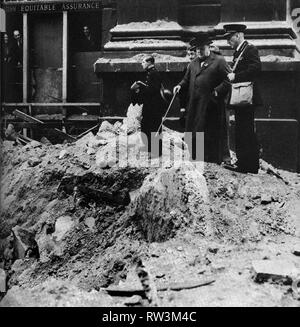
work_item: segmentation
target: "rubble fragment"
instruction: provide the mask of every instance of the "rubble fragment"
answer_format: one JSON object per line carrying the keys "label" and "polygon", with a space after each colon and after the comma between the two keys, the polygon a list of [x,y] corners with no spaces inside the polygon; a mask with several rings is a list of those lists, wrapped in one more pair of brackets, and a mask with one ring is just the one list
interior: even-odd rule
{"label": "rubble fragment", "polygon": [[35,240],[34,233],[18,226],[17,226],[12,229],[14,235],[15,241],[15,246],[16,254],[18,259],[22,259],[26,257],[27,256],[34,257],[38,258],[39,257],[37,244]]}
{"label": "rubble fragment", "polygon": [[293,280],[300,272],[297,268],[293,262],[286,260],[260,260],[252,262],[252,266],[254,273],[254,280],[258,283],[262,283],[270,281],[275,282],[280,282],[286,284],[292,284]]}
{"label": "rubble fragment", "polygon": [[133,295],[133,296],[124,301],[124,304],[128,306],[133,306],[137,305],[142,304],[142,300],[143,301],[141,296],[137,295]]}
{"label": "rubble fragment", "polygon": [[2,293],[6,293],[6,273],[4,269],[0,268],[0,294]]}

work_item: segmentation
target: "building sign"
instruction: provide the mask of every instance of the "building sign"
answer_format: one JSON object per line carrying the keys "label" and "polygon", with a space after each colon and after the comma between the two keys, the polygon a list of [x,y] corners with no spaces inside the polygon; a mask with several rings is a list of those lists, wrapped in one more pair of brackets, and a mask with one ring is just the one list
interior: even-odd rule
{"label": "building sign", "polygon": [[5,32],[6,30],[5,13],[3,9],[1,7],[0,10],[0,32]]}
{"label": "building sign", "polygon": [[[92,11],[101,10],[103,6],[103,0],[85,1],[66,1],[62,2],[47,0],[49,1],[35,1],[37,0],[32,1],[28,0],[29,1],[15,1],[5,0],[3,6],[4,10],[8,13],[16,12],[21,13],[48,13],[62,11]],[[106,3],[109,1],[105,1]]]}

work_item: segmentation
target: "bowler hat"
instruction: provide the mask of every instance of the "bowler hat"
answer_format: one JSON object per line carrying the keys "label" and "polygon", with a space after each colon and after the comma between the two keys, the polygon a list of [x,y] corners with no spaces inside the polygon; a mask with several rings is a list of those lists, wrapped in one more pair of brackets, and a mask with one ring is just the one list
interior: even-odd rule
{"label": "bowler hat", "polygon": [[209,34],[205,32],[201,32],[197,34],[195,38],[195,42],[197,46],[199,46],[208,45],[212,43],[212,40]]}
{"label": "bowler hat", "polygon": [[223,27],[225,31],[224,37],[228,37],[233,34],[239,32],[245,32],[245,31],[247,28],[247,26],[243,24],[227,24],[223,26]]}

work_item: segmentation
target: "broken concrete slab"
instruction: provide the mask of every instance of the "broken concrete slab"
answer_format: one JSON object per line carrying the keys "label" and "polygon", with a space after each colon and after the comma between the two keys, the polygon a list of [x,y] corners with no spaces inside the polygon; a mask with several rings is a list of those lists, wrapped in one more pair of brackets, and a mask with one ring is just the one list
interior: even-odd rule
{"label": "broken concrete slab", "polygon": [[141,296],[137,295],[134,295],[128,299],[124,301],[124,304],[128,306],[132,306],[142,304],[142,300],[143,301]]}
{"label": "broken concrete slab", "polygon": [[300,274],[300,270],[297,268],[293,262],[286,260],[257,260],[252,263],[252,268],[254,272],[254,278],[255,282],[260,283],[269,282],[267,281],[276,282],[280,282],[286,284],[292,284],[294,278],[295,278]]}
{"label": "broken concrete slab", "polygon": [[264,205],[272,203],[273,199],[272,201],[272,196],[269,194],[265,194],[261,195],[261,204],[265,204]]}
{"label": "broken concrete slab", "polygon": [[52,145],[52,144],[46,137],[42,137],[41,139],[41,143],[45,145]]}
{"label": "broken concrete slab", "polygon": [[41,163],[43,161],[39,158],[35,157],[31,158],[28,160],[28,166],[31,167],[35,167]]}
{"label": "broken concrete slab", "polygon": [[87,217],[84,221],[85,225],[92,231],[95,229],[95,225],[96,223],[95,218],[91,217]]}
{"label": "broken concrete slab", "polygon": [[[130,215],[133,217],[139,217],[139,219],[135,219],[134,223],[138,224],[143,231],[148,241],[160,242],[173,236],[179,226],[186,223],[183,217],[189,217],[188,224],[198,223],[200,217],[206,217],[206,210],[209,210],[208,205],[208,191],[206,181],[204,177],[198,169],[190,162],[185,162],[176,167],[165,167],[150,175],[146,178],[140,190],[139,194],[132,203]],[[175,218],[169,214],[174,210],[179,213]]]}
{"label": "broken concrete slab", "polygon": [[60,160],[65,158],[68,154],[68,151],[66,150],[62,150],[59,155],[59,158]]}
{"label": "broken concrete slab", "polygon": [[82,149],[85,150],[85,149],[96,141],[94,134],[91,132],[82,137],[77,141],[75,143],[76,147],[84,148]]}
{"label": "broken concrete slab", "polygon": [[300,244],[299,246],[294,248],[292,251],[292,253],[296,256],[300,256]]}
{"label": "broken concrete slab", "polygon": [[99,129],[98,134],[101,134],[103,132],[108,132],[115,133],[115,128],[112,124],[107,121],[103,121]]}
{"label": "broken concrete slab", "polygon": [[14,236],[15,250],[17,258],[17,259],[21,259],[25,258],[28,252],[31,251],[36,251],[37,247],[37,245],[34,237],[34,233],[26,229],[17,226],[12,229],[12,231]]}
{"label": "broken concrete slab", "polygon": [[57,219],[55,225],[55,232],[53,233],[53,237],[57,242],[61,241],[72,228],[74,225],[74,221],[73,223],[72,217],[68,216],[62,216]]}
{"label": "broken concrete slab", "polygon": [[5,293],[6,291],[6,274],[5,270],[0,268],[0,293]]}

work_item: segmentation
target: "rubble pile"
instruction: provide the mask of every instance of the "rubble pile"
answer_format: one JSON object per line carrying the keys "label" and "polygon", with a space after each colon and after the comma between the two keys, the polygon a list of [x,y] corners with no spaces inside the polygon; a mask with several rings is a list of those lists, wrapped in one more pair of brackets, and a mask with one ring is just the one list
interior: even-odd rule
{"label": "rubble pile", "polygon": [[[214,164],[205,164],[203,171],[191,162],[174,162],[166,157],[150,161],[146,153],[139,153],[134,160],[129,160],[133,153],[129,143],[141,148],[138,124],[140,113],[132,107],[124,124],[104,122],[96,135],[89,133],[73,143],[55,145],[33,141],[25,146],[15,145],[9,141],[3,141],[1,192],[0,250],[1,290],[8,286],[9,290],[1,305],[19,305],[25,301],[53,306],[82,305],[85,301],[97,305],[134,305],[132,300],[124,301],[101,292],[107,286],[126,284],[137,257],[142,258],[151,272],[155,283],[194,281],[194,285],[208,285],[197,280],[201,275],[218,280],[214,284],[206,287],[228,287],[239,287],[240,303],[249,304],[242,293],[243,285],[233,273],[241,272],[245,289],[255,281],[250,274],[253,260],[276,259],[276,253],[268,247],[268,242],[273,240],[283,247],[277,253],[289,253],[288,259],[299,260],[295,251],[300,235],[300,175],[276,170],[263,162],[259,175],[244,175],[228,171]],[[169,150],[180,148],[186,151],[180,133],[164,129],[163,148]],[[198,296],[189,301],[184,295],[187,290],[180,286],[181,297],[164,297],[164,291],[159,291],[161,303],[165,305],[196,304]],[[216,300],[207,295],[206,299],[211,305]],[[298,300],[287,295],[288,304]],[[272,298],[272,303],[277,305],[281,298]],[[263,292],[267,293],[267,285],[262,284]],[[261,300],[257,304],[269,304]],[[221,301],[220,305],[231,305]],[[295,270],[300,267],[296,261]],[[128,159],[121,162],[122,157]]]}

